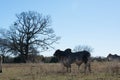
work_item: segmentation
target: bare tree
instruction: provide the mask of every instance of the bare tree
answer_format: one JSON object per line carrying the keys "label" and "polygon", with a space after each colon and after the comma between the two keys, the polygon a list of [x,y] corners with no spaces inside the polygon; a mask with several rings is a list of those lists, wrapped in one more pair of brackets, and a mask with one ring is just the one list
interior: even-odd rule
{"label": "bare tree", "polygon": [[38,52],[38,47],[40,51],[44,51],[50,48],[53,48],[52,45],[54,43],[58,40],[59,40],[59,37],[56,37],[52,28],[50,28],[51,23],[50,16],[43,16],[43,15],[33,11],[28,11],[30,12],[23,12],[17,15],[16,14],[17,19],[11,27],[10,25],[10,29],[6,31],[2,32],[2,38],[6,40],[7,43],[3,44],[2,45],[2,46],[6,46],[8,50],[9,51],[13,53],[15,55],[21,55],[23,61],[26,62],[28,58],[28,55],[33,52]]}
{"label": "bare tree", "polygon": [[79,45],[77,46],[72,50],[76,52],[80,51],[84,51],[85,50],[89,52],[93,52],[93,48],[89,46],[85,45]]}

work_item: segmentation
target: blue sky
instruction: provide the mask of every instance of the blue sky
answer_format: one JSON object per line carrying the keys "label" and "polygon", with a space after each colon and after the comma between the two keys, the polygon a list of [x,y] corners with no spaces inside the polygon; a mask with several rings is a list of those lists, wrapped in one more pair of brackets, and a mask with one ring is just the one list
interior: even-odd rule
{"label": "blue sky", "polygon": [[[95,49],[94,50],[92,54],[92,56],[107,56],[109,53],[118,54],[120,55],[120,36],[119,38],[120,32],[120,0],[0,0],[0,12],[1,10],[0,17],[0,28],[8,28],[16,19],[15,14],[18,14],[24,11],[36,11],[45,15],[50,15],[52,19],[52,24],[51,26],[54,30],[56,34],[56,35],[61,37],[61,39],[59,42],[59,44],[54,45],[55,47],[55,49],[59,49],[63,50],[67,48],[73,48],[78,45],[88,45]],[[42,55],[47,56],[52,56],[55,50],[49,50],[49,51],[41,53]]]}

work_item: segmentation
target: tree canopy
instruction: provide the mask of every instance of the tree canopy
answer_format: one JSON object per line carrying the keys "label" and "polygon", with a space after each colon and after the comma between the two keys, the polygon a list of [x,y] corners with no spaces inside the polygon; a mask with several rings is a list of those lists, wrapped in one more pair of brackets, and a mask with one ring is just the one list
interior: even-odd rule
{"label": "tree canopy", "polygon": [[75,47],[73,50],[76,52],[80,51],[84,51],[84,50],[89,52],[93,52],[93,48],[87,45],[80,45],[76,46]]}

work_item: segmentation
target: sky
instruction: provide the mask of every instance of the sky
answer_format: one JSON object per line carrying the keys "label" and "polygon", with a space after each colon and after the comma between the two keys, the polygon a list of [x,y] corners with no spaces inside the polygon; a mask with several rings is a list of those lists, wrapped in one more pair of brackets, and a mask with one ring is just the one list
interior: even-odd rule
{"label": "sky", "polygon": [[44,15],[50,15],[52,20],[51,26],[55,32],[56,35],[61,37],[61,38],[58,42],[60,43],[58,44],[52,45],[56,48],[55,49],[51,49],[45,52],[40,53],[41,55],[48,56],[52,56],[57,48],[58,49],[64,50],[67,48],[75,49],[74,48],[75,46],[82,45],[86,45],[90,46],[94,49],[92,53],[91,52],[92,56],[101,56],[106,57],[109,53],[116,54],[120,55],[120,9],[120,0],[0,0],[0,12],[1,10],[0,17],[0,28],[9,28],[10,25],[15,21],[16,21],[16,14],[19,14],[24,11],[35,11]]}

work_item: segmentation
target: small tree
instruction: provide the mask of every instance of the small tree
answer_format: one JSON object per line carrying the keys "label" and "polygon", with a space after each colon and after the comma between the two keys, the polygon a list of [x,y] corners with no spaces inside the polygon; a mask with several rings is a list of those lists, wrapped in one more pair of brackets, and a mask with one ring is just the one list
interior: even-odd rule
{"label": "small tree", "polygon": [[25,62],[28,60],[28,55],[34,52],[37,52],[38,54],[38,48],[40,51],[44,51],[50,48],[53,48],[52,45],[54,43],[60,38],[58,37],[56,37],[52,28],[50,28],[50,22],[51,24],[50,16],[43,16],[43,15],[33,11],[28,11],[30,12],[23,12],[17,15],[16,14],[17,19],[14,23],[10,28],[9,30],[2,32],[2,38],[6,40],[7,43],[1,43],[0,45],[1,45],[7,48],[7,50],[11,52],[15,55],[17,55],[21,56],[21,57],[24,63]]}
{"label": "small tree", "polygon": [[85,50],[89,52],[93,52],[93,48],[89,46],[85,45],[79,45],[77,46],[72,50],[76,52],[80,51],[84,51]]}
{"label": "small tree", "polygon": [[5,44],[9,44],[6,42],[8,40],[2,39],[0,37],[0,54],[2,57],[2,62],[4,63],[5,62],[5,58],[10,55],[8,48],[9,47]]}

